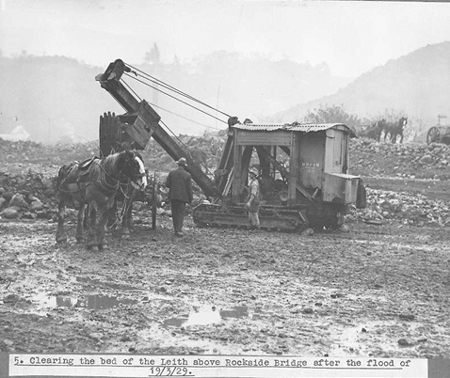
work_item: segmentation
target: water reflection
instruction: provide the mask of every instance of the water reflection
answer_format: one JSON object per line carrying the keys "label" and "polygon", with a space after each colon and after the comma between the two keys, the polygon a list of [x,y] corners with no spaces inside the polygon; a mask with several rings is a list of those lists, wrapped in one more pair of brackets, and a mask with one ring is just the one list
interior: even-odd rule
{"label": "water reflection", "polygon": [[138,302],[137,300],[124,298],[120,299],[114,296],[97,295],[88,295],[80,299],[72,296],[62,295],[53,296],[45,293],[40,293],[33,297],[34,301],[39,303],[45,307],[50,307],[54,308],[59,307],[83,307],[89,309],[105,309],[117,307],[121,305],[132,305]]}
{"label": "water reflection", "polygon": [[248,307],[244,306],[236,306],[230,309],[221,309],[219,312],[215,307],[207,306],[206,306],[195,309],[193,312],[189,313],[188,317],[170,318],[163,321],[163,326],[166,327],[170,326],[179,327],[183,326],[204,325],[208,325],[221,323],[224,320],[231,318],[240,318],[249,316]]}

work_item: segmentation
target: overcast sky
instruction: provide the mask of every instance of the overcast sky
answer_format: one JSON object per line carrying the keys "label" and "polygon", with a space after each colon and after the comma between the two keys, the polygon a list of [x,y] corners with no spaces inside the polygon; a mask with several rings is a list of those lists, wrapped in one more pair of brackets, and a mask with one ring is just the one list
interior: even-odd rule
{"label": "overcast sky", "polygon": [[261,53],[276,59],[285,56],[300,63],[307,62],[314,64],[326,62],[335,76],[356,77],[365,72],[426,45],[450,40],[450,4],[445,3],[338,1],[261,1],[163,0],[1,0],[0,33],[0,47],[3,54],[9,56],[25,50],[30,54],[63,55],[75,58],[86,63],[104,67],[111,61],[119,57],[131,64],[142,63],[146,52],[157,42],[163,62],[172,62],[175,53],[183,63],[217,50],[235,51],[247,53]]}

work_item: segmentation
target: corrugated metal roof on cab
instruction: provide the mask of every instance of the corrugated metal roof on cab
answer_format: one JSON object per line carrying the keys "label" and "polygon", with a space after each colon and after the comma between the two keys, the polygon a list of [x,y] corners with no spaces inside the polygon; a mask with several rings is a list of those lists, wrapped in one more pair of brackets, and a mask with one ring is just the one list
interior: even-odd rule
{"label": "corrugated metal roof on cab", "polygon": [[325,123],[321,124],[309,123],[303,123],[281,124],[257,124],[250,123],[246,124],[236,124],[231,127],[239,130],[256,131],[274,131],[283,130],[295,132],[305,132],[303,133],[322,131],[330,129],[342,129],[350,131],[350,128],[344,124],[340,123]]}

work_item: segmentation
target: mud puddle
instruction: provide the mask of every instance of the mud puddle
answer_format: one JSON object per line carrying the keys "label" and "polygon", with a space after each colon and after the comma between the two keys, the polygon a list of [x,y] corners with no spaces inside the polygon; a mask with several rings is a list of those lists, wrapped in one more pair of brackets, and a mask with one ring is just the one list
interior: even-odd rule
{"label": "mud puddle", "polygon": [[208,325],[217,324],[231,318],[240,319],[238,318],[250,317],[248,307],[244,306],[236,306],[229,309],[218,309],[214,306],[203,306],[199,308],[196,308],[186,316],[170,318],[163,321],[163,328],[174,327],[182,327],[197,325]]}
{"label": "mud puddle", "polygon": [[119,300],[116,296],[97,295],[99,294],[90,295],[86,295],[79,298],[77,297],[65,295],[50,295],[47,293],[40,293],[32,297],[32,302],[37,303],[41,307],[53,308],[62,307],[74,307],[90,309],[109,309],[115,307],[137,304],[138,300],[124,298]]}

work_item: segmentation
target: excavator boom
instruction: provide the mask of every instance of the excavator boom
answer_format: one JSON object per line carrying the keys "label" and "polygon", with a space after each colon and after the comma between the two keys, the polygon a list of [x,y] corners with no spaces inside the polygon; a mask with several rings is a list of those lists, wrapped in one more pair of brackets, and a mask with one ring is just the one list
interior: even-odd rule
{"label": "excavator boom", "polygon": [[158,114],[145,100],[139,101],[133,95],[123,84],[120,80],[124,72],[132,72],[130,68],[126,66],[122,60],[118,59],[110,64],[104,73],[96,76],[96,80],[100,82],[101,86],[110,93],[113,98],[127,111],[129,118],[134,120],[132,127],[135,129],[134,134],[135,141],[143,148],[151,136],[175,161],[182,157],[186,158],[188,165],[187,169],[191,174],[193,179],[208,197],[220,197],[220,192],[215,186],[213,182],[192,159],[188,151],[167,133],[167,132],[159,123],[161,118]]}

